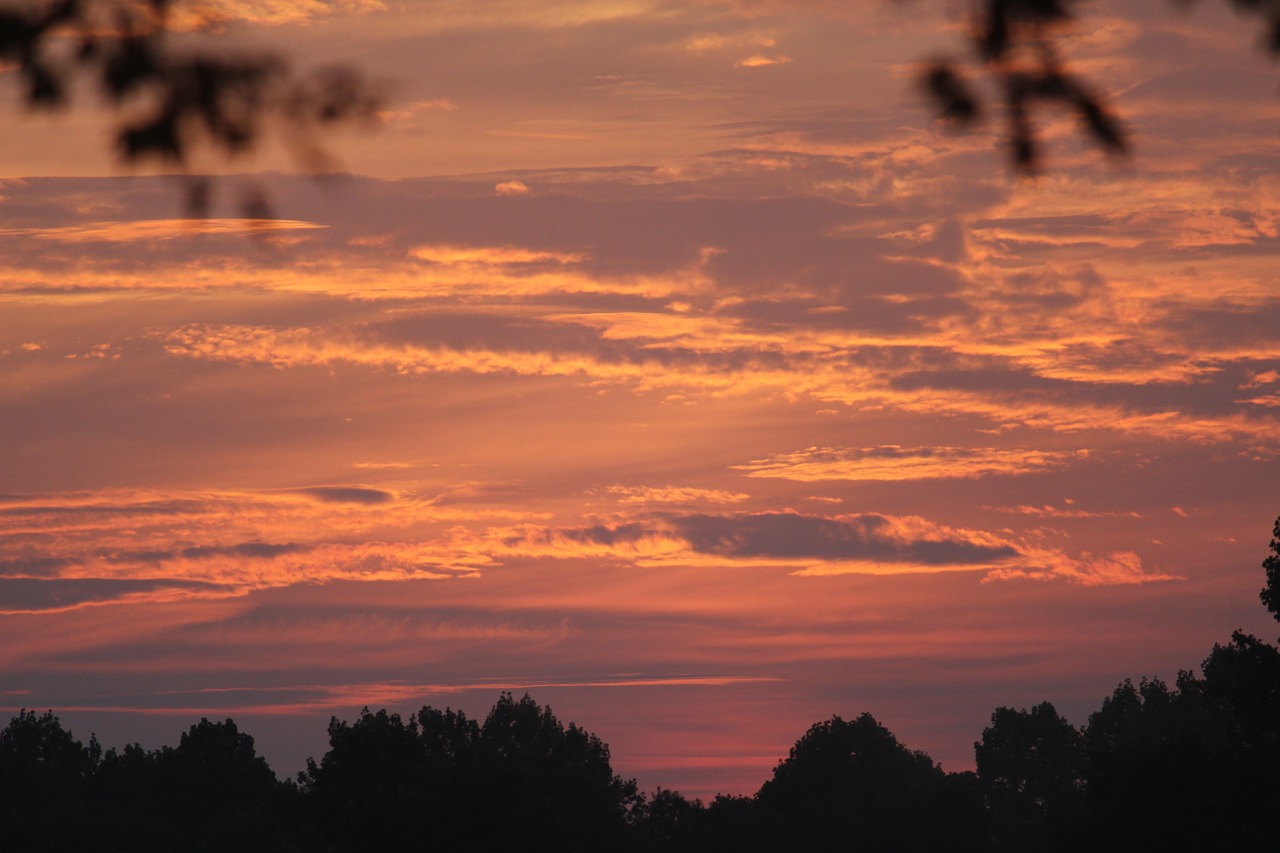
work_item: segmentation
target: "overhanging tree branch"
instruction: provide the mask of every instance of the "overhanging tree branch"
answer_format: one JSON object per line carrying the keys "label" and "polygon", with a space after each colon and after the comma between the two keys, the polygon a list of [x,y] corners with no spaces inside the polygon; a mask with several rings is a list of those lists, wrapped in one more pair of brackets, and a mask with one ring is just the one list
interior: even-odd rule
{"label": "overhanging tree branch", "polygon": [[[1055,106],[1075,113],[1080,123],[1082,132],[1111,156],[1125,156],[1130,148],[1121,119],[1090,86],[1068,71],[1056,48],[1056,38],[1075,18],[1075,0],[972,0],[970,48],[973,70],[966,73],[963,63],[949,57],[929,62],[920,74],[920,84],[942,120],[961,128],[970,128],[985,118],[987,110],[970,77],[989,77],[999,94],[1008,126],[1006,131],[1013,168],[1021,174],[1038,173],[1043,159],[1032,113],[1041,106]],[[1260,18],[1264,28],[1263,47],[1273,55],[1280,55],[1280,0],[1228,0],[1239,12]],[[1187,7],[1195,0],[1178,0]]]}
{"label": "overhanging tree branch", "polygon": [[[372,121],[383,100],[378,90],[357,71],[341,66],[299,75],[285,58],[271,54],[239,55],[175,46],[170,21],[171,0],[59,0],[45,4],[27,4],[0,10],[0,70],[7,66],[22,84],[24,101],[30,109],[57,109],[68,105],[72,91],[83,82],[95,89],[118,113],[114,146],[125,163],[157,162],[187,172],[193,156],[205,150],[229,160],[250,151],[272,132],[280,138],[301,166],[314,173],[332,170],[332,161],[316,139],[319,130],[335,125]],[[187,200],[192,214],[203,215],[208,195],[203,178],[191,177]]]}

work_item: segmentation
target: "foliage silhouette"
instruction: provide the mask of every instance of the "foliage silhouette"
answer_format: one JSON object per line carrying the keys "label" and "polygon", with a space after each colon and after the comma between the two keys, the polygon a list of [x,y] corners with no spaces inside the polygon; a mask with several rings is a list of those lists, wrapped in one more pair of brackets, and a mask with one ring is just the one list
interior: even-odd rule
{"label": "foliage silhouette", "polygon": [[365,710],[353,725],[334,719],[329,726],[330,749],[319,763],[310,761],[299,782],[312,807],[311,813],[334,849],[400,849],[427,841],[438,850],[503,851],[514,845],[569,851],[620,849],[627,835],[629,814],[638,801],[634,783],[620,779],[611,769],[608,749],[599,738],[571,724],[566,729],[551,712],[526,695],[520,701],[504,693],[481,726],[460,712],[425,707],[405,724],[398,715]]}
{"label": "foliage silhouette", "polygon": [[1090,718],[1086,735],[1089,763],[1087,785],[1090,819],[1098,849],[1265,849],[1275,837],[1264,828],[1274,820],[1275,784],[1257,777],[1254,758],[1242,752],[1230,708],[1206,695],[1199,680],[1184,671],[1173,691],[1161,680],[1125,681]]}
{"label": "foliage silhouette", "polygon": [[[175,46],[171,17],[172,0],[53,0],[38,3],[14,3],[0,9],[0,64],[12,64],[23,88],[23,100],[33,111],[65,107],[80,80],[94,88],[121,115],[115,133],[115,149],[125,163],[154,162],[187,170],[194,155],[207,151],[229,159],[248,153],[273,129],[303,167],[315,173],[332,169],[331,160],[314,139],[318,129],[343,123],[371,120],[382,98],[367,80],[350,68],[329,67],[301,76],[282,57],[273,55],[233,55]],[[188,180],[187,199],[191,215],[204,215],[209,201],[209,179],[193,175]],[[265,198],[253,189],[241,201],[247,217],[266,218]]]}
{"label": "foliage silhouette", "polygon": [[[40,110],[66,106],[78,80],[88,80],[116,109],[129,108],[116,129],[116,149],[125,162],[155,161],[186,169],[193,153],[207,148],[230,159],[253,149],[272,125],[303,166],[314,173],[329,170],[333,165],[314,137],[319,128],[374,117],[382,96],[357,71],[338,66],[299,76],[280,55],[235,56],[172,49],[172,10],[181,0],[48,0],[0,6],[0,62],[13,64],[28,108]],[[1072,73],[1057,49],[1057,37],[1074,20],[1075,0],[970,0],[972,73],[953,56],[933,60],[920,72],[921,87],[943,121],[969,128],[984,118],[989,109],[970,78],[989,77],[1002,102],[1011,162],[1017,172],[1037,172],[1043,159],[1033,113],[1042,106],[1055,106],[1075,113],[1085,134],[1110,155],[1125,155],[1130,147],[1120,118],[1088,84]],[[1238,12],[1261,19],[1266,51],[1280,56],[1280,4],[1272,0],[1229,0]],[[192,174],[187,185],[190,214],[203,215],[208,208],[209,180]],[[247,216],[268,216],[264,195],[252,189],[241,202]]]}
{"label": "foliage silhouette", "polygon": [[[1072,19],[1070,0],[989,0],[973,3],[974,29],[971,46],[981,71],[991,75],[1003,98],[1011,160],[1016,170],[1032,174],[1040,167],[1041,151],[1032,120],[1032,111],[1038,104],[1057,104],[1077,113],[1087,133],[1109,153],[1114,155],[1127,153],[1129,143],[1117,117],[1092,90],[1068,71],[1054,44],[1057,32]],[[951,59],[932,62],[920,75],[924,90],[933,101],[941,118],[963,127],[972,126],[985,114],[981,100]]]}
{"label": "foliage silhouette", "polygon": [[[399,716],[382,710],[373,714],[366,708],[353,724],[333,719],[328,728],[330,748],[319,764],[311,760],[298,781],[310,804],[310,813],[331,849],[405,849],[417,839],[431,838],[432,826],[440,817],[438,803],[428,797],[430,768],[416,722],[404,723]],[[447,773],[450,768],[434,768],[439,773]]]}
{"label": "foliage silhouette", "polygon": [[705,824],[706,810],[699,800],[689,800],[678,792],[660,787],[649,797],[641,797],[633,810],[631,817],[635,827],[635,844],[638,850],[671,851],[681,853],[708,850],[707,839],[700,823]]}
{"label": "foliage silhouette", "polygon": [[490,814],[482,816],[491,822],[491,842],[485,849],[509,849],[511,845],[532,844],[535,848],[585,851],[611,849],[621,844],[629,811],[636,801],[636,784],[616,776],[611,769],[609,748],[597,737],[571,723],[566,729],[553,715],[550,708],[541,708],[527,694],[517,701],[508,692],[500,698],[484,722],[480,735],[479,767]]}
{"label": "foliage silhouette", "polygon": [[980,840],[973,836],[974,821],[955,808],[945,775],[925,753],[908,750],[869,714],[863,714],[849,723],[837,716],[811,727],[756,795],[767,827],[770,849],[845,849],[853,846],[869,850],[933,850],[952,845],[963,849]]}
{"label": "foliage silhouette", "polygon": [[1003,706],[992,714],[992,725],[983,731],[981,741],[975,743],[977,778],[994,827],[993,846],[995,850],[1069,850],[1084,841],[1076,834],[1082,817],[1086,761],[1083,734],[1057,713],[1051,703],[1044,702],[1028,711],[1017,711]]}
{"label": "foliage silhouette", "polygon": [[257,755],[253,738],[241,732],[232,720],[216,723],[203,719],[183,734],[177,748],[164,747],[155,754],[155,782],[162,812],[175,825],[170,837],[179,836],[181,849],[210,851],[242,850],[280,831],[274,824],[281,811],[279,782],[265,760]]}
{"label": "foliage silhouette", "polygon": [[[1130,146],[1120,118],[1088,84],[1072,73],[1057,48],[1058,37],[1075,19],[1074,9],[1081,4],[1071,0],[971,0],[969,7],[972,21],[970,47],[977,75],[964,72],[962,64],[950,56],[927,63],[918,80],[941,120],[965,129],[984,119],[988,109],[970,77],[986,77],[999,95],[1007,124],[1006,136],[1012,165],[1017,172],[1034,175],[1042,166],[1042,146],[1035,130],[1033,113],[1039,106],[1056,106],[1076,114],[1083,132],[1111,156],[1126,155]],[[1280,55],[1280,4],[1271,0],[1229,0],[1236,11],[1261,18],[1265,32],[1263,47],[1274,56]],[[1191,0],[1180,0],[1181,5],[1190,5]]]}
{"label": "foliage silhouette", "polygon": [[1280,518],[1276,519],[1270,544],[1270,553],[1264,560],[1262,564],[1265,572],[1266,584],[1259,595],[1264,605],[1275,618],[1280,622]]}
{"label": "foliage silhouette", "polygon": [[51,711],[41,714],[23,709],[0,733],[0,850],[75,850],[93,822],[88,787],[102,755],[97,743],[91,740],[89,747],[82,746]]}

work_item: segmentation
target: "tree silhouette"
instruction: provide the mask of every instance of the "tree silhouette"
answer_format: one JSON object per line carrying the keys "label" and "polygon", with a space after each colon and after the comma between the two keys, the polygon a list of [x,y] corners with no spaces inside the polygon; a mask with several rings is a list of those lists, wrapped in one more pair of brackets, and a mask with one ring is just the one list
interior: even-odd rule
{"label": "tree silhouette", "polygon": [[[1057,48],[1058,38],[1075,19],[1074,10],[1079,4],[1073,0],[970,0],[971,29],[970,46],[976,73],[970,73],[954,57],[930,61],[920,75],[920,84],[942,120],[968,129],[984,118],[988,110],[971,77],[988,77],[1003,104],[1011,162],[1018,173],[1033,174],[1039,170],[1043,157],[1034,122],[1034,111],[1041,106],[1057,107],[1075,113],[1085,134],[1110,155],[1125,155],[1130,147],[1120,118],[1088,84],[1072,73]],[[1273,55],[1280,55],[1280,4],[1272,0],[1229,0],[1236,11],[1259,17],[1264,29],[1264,48]]]}
{"label": "tree silhouette", "polygon": [[577,851],[621,849],[627,837],[629,811],[638,802],[634,782],[621,780],[611,769],[608,747],[597,737],[572,724],[567,727],[527,695],[519,700],[504,692],[481,726],[459,712],[425,707],[405,724],[398,715],[365,710],[353,725],[334,719],[329,726],[330,749],[319,763],[312,760],[299,779],[315,820],[331,850],[402,849],[415,846],[464,851],[500,851],[523,845],[535,849]]}
{"label": "tree silhouette", "polygon": [[828,849],[905,850],[972,849],[982,842],[977,830],[980,824],[964,806],[963,789],[949,786],[945,775],[925,753],[908,750],[869,714],[864,713],[849,723],[837,716],[811,727],[760,790],[757,799],[771,837],[764,849],[824,850]]}
{"label": "tree silhouette", "polygon": [[1262,564],[1265,572],[1266,582],[1264,587],[1260,593],[1260,597],[1264,605],[1277,621],[1280,621],[1280,517],[1277,517],[1270,542],[1270,553],[1264,560]]}
{"label": "tree silhouette", "polygon": [[[683,838],[683,846],[699,853],[756,853],[767,849],[778,833],[778,827],[767,823],[757,798],[721,795],[716,797],[707,808],[701,832],[697,823],[690,827],[692,839]],[[681,850],[681,843],[675,843],[670,849]]]}
{"label": "tree silhouette", "polygon": [[635,783],[616,776],[611,769],[609,748],[597,737],[571,723],[566,729],[548,707],[542,708],[527,694],[519,700],[504,692],[481,727],[479,770],[484,782],[486,814],[480,817],[491,826],[490,845],[484,849],[505,850],[514,845],[528,844],[537,849],[588,851],[618,848],[624,836],[628,812],[637,800]]}
{"label": "tree silhouette", "polygon": [[[64,107],[81,80],[97,91],[120,115],[115,134],[115,149],[125,163],[155,162],[186,171],[194,155],[205,150],[229,159],[250,151],[273,129],[303,167],[315,173],[333,168],[330,159],[314,139],[318,128],[373,118],[381,98],[359,73],[344,67],[323,68],[303,76],[277,55],[234,55],[172,46],[170,15],[173,0],[52,0],[37,3],[14,3],[0,9],[0,65],[13,64],[28,108],[41,110]],[[188,184],[188,206],[192,215],[203,215],[208,204],[209,183],[194,174]],[[247,216],[266,217],[265,200],[253,191],[242,200]]]}
{"label": "tree silhouette", "polygon": [[165,747],[158,751],[155,764],[157,788],[163,812],[175,830],[169,846],[195,851],[243,850],[257,845],[283,830],[277,825],[281,817],[281,784],[264,759],[257,755],[253,738],[240,730],[230,718],[220,723],[204,719],[182,734],[177,748]]}
{"label": "tree silhouette", "polygon": [[1080,846],[1081,839],[1076,835],[1083,810],[1086,761],[1083,736],[1046,701],[1025,712],[1001,706],[992,714],[992,725],[983,731],[981,741],[974,744],[978,779],[995,831],[994,845],[996,850],[1062,850]]}
{"label": "tree silhouette", "polygon": [[[1056,32],[1072,19],[1070,0],[988,0],[973,4],[974,31],[972,45],[980,70],[993,76],[1004,100],[1011,159],[1015,168],[1026,173],[1036,172],[1042,159],[1031,112],[1038,104],[1055,104],[1076,112],[1088,134],[1110,154],[1124,154],[1129,147],[1118,119],[1086,84],[1070,73],[1055,47]],[[924,89],[936,104],[941,118],[961,126],[970,126],[985,115],[980,99],[951,59],[933,62],[921,75]]]}
{"label": "tree silhouette", "polygon": [[[1280,820],[1277,814],[1276,751],[1257,753],[1251,745],[1252,738],[1243,734],[1233,703],[1207,689],[1205,682],[1183,671],[1174,690],[1158,679],[1123,683],[1090,719],[1086,733],[1089,766],[1087,784],[1093,839],[1103,849],[1267,849],[1273,846]],[[1278,722],[1273,718],[1268,724],[1273,742]]]}
{"label": "tree silhouette", "polygon": [[81,844],[81,849],[104,849],[162,853],[166,851],[290,850],[296,822],[296,789],[280,783],[264,759],[257,755],[253,738],[240,730],[234,721],[216,722],[203,719],[181,735],[178,745],[146,750],[134,743],[121,751],[109,750],[99,763],[93,781],[93,801],[98,816],[91,835]]}
{"label": "tree silhouette", "polygon": [[[50,109],[66,105],[77,80],[87,80],[117,108],[128,106],[132,116],[119,120],[115,145],[124,162],[154,161],[186,169],[192,153],[206,148],[231,158],[251,150],[271,125],[305,168],[316,173],[333,167],[314,135],[319,127],[373,117],[382,98],[361,75],[349,68],[330,68],[299,76],[285,59],[276,55],[234,56],[171,49],[171,8],[181,0],[47,0],[0,7],[0,62],[13,65],[29,108]],[[1011,162],[1018,172],[1035,173],[1043,161],[1033,115],[1043,105],[1075,112],[1085,133],[1111,155],[1124,155],[1129,148],[1122,122],[1090,85],[1072,73],[1057,49],[1057,38],[1075,18],[1075,0],[970,0],[969,63],[948,56],[929,62],[919,76],[922,88],[942,119],[966,128],[983,119],[989,110],[971,78],[990,77],[1003,104]],[[1280,56],[1280,3],[1270,0],[1229,0],[1237,11],[1261,19],[1265,50]],[[209,181],[192,174],[188,186],[188,205],[192,215],[203,215],[208,203]],[[242,201],[247,215],[266,216],[262,194],[253,191]]]}
{"label": "tree silhouette", "polygon": [[0,850],[79,850],[95,820],[89,804],[89,786],[102,754],[94,739],[86,749],[50,710],[42,714],[22,709],[0,733]]}
{"label": "tree silhouette", "polygon": [[407,849],[430,835],[432,821],[439,817],[427,793],[429,767],[416,722],[404,723],[398,714],[388,714],[384,709],[372,714],[366,707],[354,724],[332,719],[328,729],[330,748],[318,764],[312,759],[298,779],[310,803],[310,813],[325,838],[328,850]]}
{"label": "tree silhouette", "polygon": [[699,800],[689,800],[679,792],[659,787],[652,796],[643,799],[637,805],[633,813],[637,849],[645,851],[708,851],[704,818],[707,811]]}

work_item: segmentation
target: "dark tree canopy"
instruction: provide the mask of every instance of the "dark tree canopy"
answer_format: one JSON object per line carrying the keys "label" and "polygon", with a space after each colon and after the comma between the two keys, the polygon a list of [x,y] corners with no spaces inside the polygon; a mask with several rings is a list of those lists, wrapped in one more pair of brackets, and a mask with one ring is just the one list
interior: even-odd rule
{"label": "dark tree canopy", "polygon": [[936,850],[950,845],[962,850],[966,840],[973,838],[975,828],[944,774],[925,753],[909,750],[870,715],[865,713],[849,723],[838,716],[811,727],[756,795],[772,837],[769,849],[822,850],[839,849],[894,850]]}
{"label": "dark tree canopy", "polygon": [[1086,761],[1083,734],[1057,713],[1053,705],[1045,701],[1026,712],[1001,706],[993,713],[991,726],[983,730],[982,739],[975,744],[977,775],[984,800],[993,817],[995,850],[1063,849],[1082,840],[1076,836],[1083,810]]}
{"label": "dark tree canopy", "polygon": [[21,710],[0,733],[0,850],[73,850],[92,822],[92,814],[87,804],[89,781],[102,755],[95,740],[85,749],[52,713]]}
{"label": "dark tree canopy", "polygon": [[508,849],[512,844],[529,843],[548,849],[589,851],[607,849],[621,841],[621,832],[636,794],[635,783],[623,780],[612,772],[609,748],[597,737],[571,723],[566,729],[556,718],[549,707],[543,708],[527,695],[518,700],[504,693],[484,722],[480,732],[478,764],[495,832],[492,849]]}
{"label": "dark tree canopy", "polygon": [[944,773],[926,754],[909,750],[868,713],[848,722],[838,716],[810,727],[754,797],[719,796],[708,806],[661,787],[647,798],[613,774],[606,745],[573,723],[566,727],[529,697],[502,695],[482,724],[459,712],[426,707],[406,721],[393,712],[364,710],[354,722],[331,721],[329,751],[293,784],[279,782],[235,723],[202,721],[183,733],[177,746],[148,751],[135,744],[103,753],[94,740],[84,747],[50,713],[20,712],[0,734],[0,849],[7,851],[345,851],[421,850],[484,853],[515,849],[636,853],[786,853],[798,850],[917,851],[990,851],[1273,850],[1280,823],[1280,649],[1237,631],[1227,646],[1216,646],[1202,665],[1203,678],[1184,671],[1173,688],[1155,678],[1121,684],[1079,731],[1046,702],[1023,712],[999,707],[975,748],[978,773]]}
{"label": "dark tree canopy", "polygon": [[[1273,716],[1258,728],[1243,718],[1240,697],[1225,694],[1217,674],[1209,675],[1240,650],[1218,648],[1207,663],[1205,681],[1188,672],[1181,673],[1175,690],[1157,679],[1123,683],[1090,718],[1086,734],[1088,758],[1087,794],[1094,838],[1107,849],[1269,849],[1280,831],[1280,786],[1277,782],[1279,718]],[[1255,671],[1262,678],[1275,677]]]}
{"label": "dark tree canopy", "polygon": [[312,805],[313,818],[334,850],[402,849],[428,841],[435,850],[499,851],[530,844],[533,849],[584,851],[618,849],[626,835],[630,810],[636,802],[635,784],[613,774],[608,748],[598,737],[572,724],[567,727],[527,695],[518,700],[504,693],[481,726],[461,712],[425,707],[406,723],[398,715],[365,710],[354,724],[333,720],[329,726],[330,749],[319,763],[312,761],[299,780]]}

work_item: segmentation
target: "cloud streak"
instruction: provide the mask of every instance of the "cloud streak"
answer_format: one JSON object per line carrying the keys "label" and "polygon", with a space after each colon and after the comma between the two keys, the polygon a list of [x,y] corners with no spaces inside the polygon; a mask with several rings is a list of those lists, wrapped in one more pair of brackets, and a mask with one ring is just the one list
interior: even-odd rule
{"label": "cloud streak", "polygon": [[734,467],[748,472],[750,477],[773,477],[810,482],[830,480],[908,480],[942,478],[972,478],[988,476],[1025,474],[1060,467],[1072,460],[1088,456],[1088,451],[1038,451],[1019,449],[940,447],[903,448],[896,444],[868,448],[809,448],[775,456]]}

